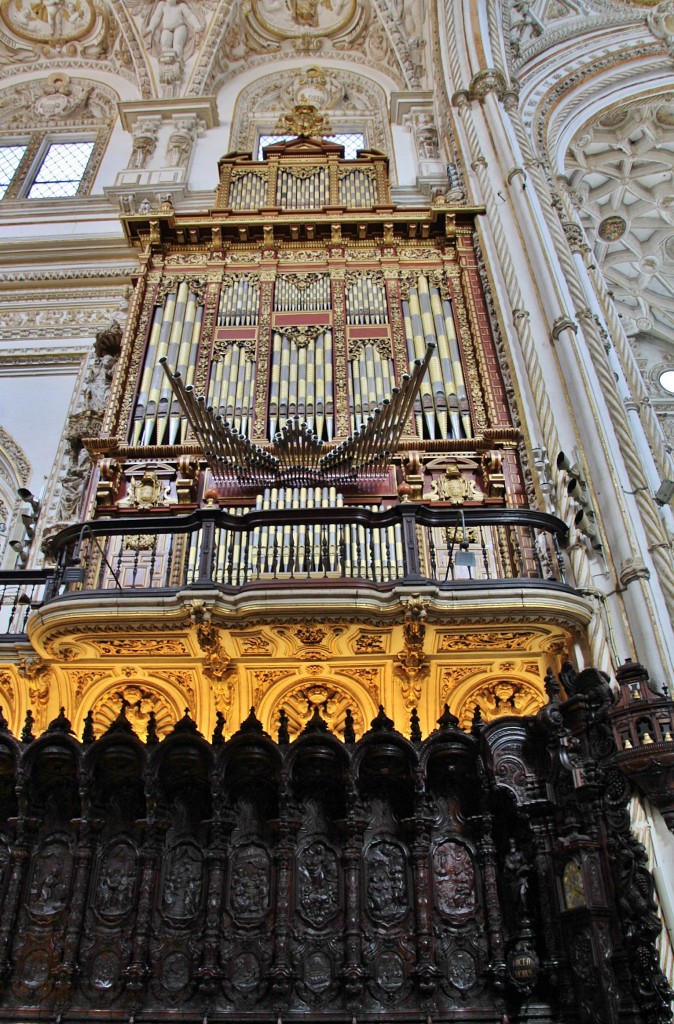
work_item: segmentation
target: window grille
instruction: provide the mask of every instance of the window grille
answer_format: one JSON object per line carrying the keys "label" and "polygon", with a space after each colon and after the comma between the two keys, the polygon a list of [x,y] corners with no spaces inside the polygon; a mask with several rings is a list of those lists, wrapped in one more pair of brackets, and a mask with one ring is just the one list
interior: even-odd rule
{"label": "window grille", "polygon": [[16,173],[27,150],[27,145],[5,145],[0,147],[0,200],[4,197]]}
{"label": "window grille", "polygon": [[57,142],[50,144],[27,194],[27,198],[34,199],[72,197],[77,195],[81,182],[95,145],[94,141],[80,141],[78,142]]}
{"label": "window grille", "polygon": [[[326,141],[338,144],[344,146],[345,151],[344,155],[345,159],[351,160],[356,159],[358,151],[365,148],[365,142],[364,133],[343,133],[324,137]],[[258,160],[263,160],[263,149],[271,144],[293,140],[296,136],[288,135],[264,134],[259,137],[258,154]]]}

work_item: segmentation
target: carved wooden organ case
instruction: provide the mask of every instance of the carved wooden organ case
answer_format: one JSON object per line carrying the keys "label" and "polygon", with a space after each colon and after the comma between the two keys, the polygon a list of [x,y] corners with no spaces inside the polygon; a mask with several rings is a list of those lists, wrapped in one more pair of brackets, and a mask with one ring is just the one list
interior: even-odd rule
{"label": "carved wooden organ case", "polygon": [[[397,502],[400,483],[420,499],[447,467],[447,459],[458,459],[464,491],[484,504],[524,505],[514,430],[488,316],[474,243],[476,208],[445,206],[441,196],[427,209],[401,211],[391,204],[387,157],[375,151],[362,151],[356,160],[345,161],[341,147],[321,139],[299,138],[267,147],[262,162],[235,153],[220,160],[220,181],[213,210],[198,216],[176,214],[168,202],[157,210],[124,217],[128,238],[143,249],[142,265],[103,436],[89,446],[101,461],[95,502],[101,512],[138,507],[187,511],[201,503],[205,490],[233,508],[290,508],[364,502],[370,508]],[[356,459],[350,475],[291,472],[302,444],[329,452],[379,417],[431,345],[433,351],[411,408],[403,410],[395,447],[376,468]],[[275,478],[221,462],[204,474],[205,441],[196,436],[161,361],[227,426],[228,436],[284,460],[286,472]],[[140,498],[142,475],[150,467],[155,477],[155,501],[147,478],[144,498]]]}

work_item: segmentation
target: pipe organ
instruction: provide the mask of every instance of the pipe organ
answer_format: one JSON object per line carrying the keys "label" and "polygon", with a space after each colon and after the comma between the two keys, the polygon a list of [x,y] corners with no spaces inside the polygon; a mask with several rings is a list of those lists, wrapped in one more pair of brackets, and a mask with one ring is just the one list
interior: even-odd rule
{"label": "pipe organ", "polygon": [[[123,370],[105,430],[127,450],[134,465],[156,455],[169,460],[197,451],[211,468],[210,482],[225,503],[234,496],[241,507],[254,507],[273,483],[294,484],[293,499],[284,490],[284,501],[308,501],[301,485],[341,486],[345,503],[357,504],[364,491],[378,502],[397,502],[397,488],[409,481],[416,498],[431,490],[438,500],[452,500],[458,485],[441,476],[452,453],[476,453],[476,467],[464,488],[468,500],[498,501],[522,491],[512,425],[488,321],[473,242],[476,210],[446,207],[441,196],[427,209],[400,211],[392,205],[386,156],[375,151],[361,151],[356,160],[345,160],[340,145],[302,136],[267,147],[261,162],[241,153],[222,158],[214,208],[205,216],[178,215],[168,203],[152,214],[127,215],[124,226],[131,241],[144,245],[149,255],[122,353]],[[110,481],[98,491],[101,510],[127,498],[129,473],[110,471]],[[174,485],[178,507],[185,494],[198,504],[208,483],[202,470],[191,488]],[[297,460],[300,450],[316,454],[303,469],[278,462],[288,451]],[[392,538],[382,565],[396,566]],[[482,452],[500,450],[480,470]],[[416,374],[414,400],[405,381]],[[250,538],[259,558],[263,545]],[[425,362],[423,377],[414,368]]]}
{"label": "pipe organ", "polygon": [[[391,336],[390,300],[380,270],[349,273],[339,314],[346,326],[348,371],[347,382],[349,430],[356,430],[391,393],[397,376],[424,355],[428,343],[436,349],[414,410],[416,435],[422,439],[471,438],[473,429],[452,304],[440,281],[441,271],[404,278],[400,305],[406,345],[404,366],[396,368]],[[201,338],[204,309],[204,286],[184,279],[171,288],[170,282],[154,306],[129,441],[135,445],[176,444],[185,440],[186,421],[179,408],[172,404],[159,362],[164,358],[192,386],[199,357],[208,359],[207,404],[244,436],[249,436],[254,415],[256,370],[260,355],[261,288],[255,273],[229,274],[220,286],[214,339]],[[336,435],[334,380],[335,359],[334,328],[335,305],[329,272],[280,274],[273,283],[271,343],[269,349],[265,436],[272,441],[287,419],[298,416],[321,438],[331,441]]]}
{"label": "pipe organ", "polygon": [[429,341],[436,344],[436,352],[431,361],[428,380],[422,384],[420,397],[415,407],[416,426],[419,434],[434,439],[438,437],[472,437],[472,429],[465,384],[451,303],[443,294],[441,275],[434,273],[430,275],[420,274],[407,278],[403,308],[407,349],[410,360],[420,357]]}
{"label": "pipe organ", "polygon": [[[287,523],[273,522],[266,525],[257,525],[246,533],[216,528],[213,581],[235,586],[252,580],[306,578],[317,575],[330,579],[368,577],[388,582],[403,578],[405,572],[401,524],[378,527],[347,523],[301,523],[293,527]],[[243,515],[253,511],[278,512],[280,521],[287,510],[344,508],[344,495],[334,487],[267,487],[258,495],[254,506],[232,506],[225,509],[232,515]],[[196,581],[202,541],[201,533],[194,533],[189,540],[186,580],[188,584]],[[355,507],[377,511],[378,506],[362,504]]]}
{"label": "pipe organ", "polygon": [[180,443],[185,440],[186,420],[178,404],[171,401],[171,392],[162,372],[160,361],[164,357],[180,371],[189,385],[193,382],[199,349],[203,315],[203,287],[201,282],[184,279],[177,283],[167,281],[162,294],[158,294],[155,300],[131,431],[131,443],[142,446]]}

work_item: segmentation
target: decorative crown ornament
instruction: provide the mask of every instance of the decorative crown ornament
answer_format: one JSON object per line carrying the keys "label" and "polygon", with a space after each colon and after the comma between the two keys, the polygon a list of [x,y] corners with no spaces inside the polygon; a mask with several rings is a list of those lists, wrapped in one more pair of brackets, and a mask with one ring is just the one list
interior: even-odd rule
{"label": "decorative crown ornament", "polygon": [[313,104],[297,104],[292,109],[290,113],[282,115],[278,120],[274,131],[295,135],[300,137],[323,136],[330,134],[332,130],[327,116],[321,114]]}

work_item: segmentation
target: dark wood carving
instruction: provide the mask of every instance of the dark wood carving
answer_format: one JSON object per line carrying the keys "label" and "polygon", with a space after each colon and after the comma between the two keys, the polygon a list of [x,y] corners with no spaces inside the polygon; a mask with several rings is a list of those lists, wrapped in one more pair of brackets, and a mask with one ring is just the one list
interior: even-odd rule
{"label": "dark wood carving", "polygon": [[360,1019],[489,1021],[558,1019],[573,1024],[666,1024],[670,993],[656,961],[655,944],[659,929],[645,854],[628,829],[628,784],[617,766],[607,681],[600,673],[564,671],[569,698],[561,704],[558,686],[549,685],[550,702],[535,719],[501,719],[464,733],[446,710],[432,735],[422,741],[415,721],[411,741],[396,732],[382,710],[358,744],[349,731],[345,743],[330,735],[317,714],[295,742],[273,742],[252,713],[229,741],[206,742],[187,715],[162,742],[141,743],[123,712],[104,736],[79,744],[61,715],[39,739],[16,740],[0,726],[0,972],[3,1021],[32,1021],[42,1017],[64,1020],[214,1020]]}

